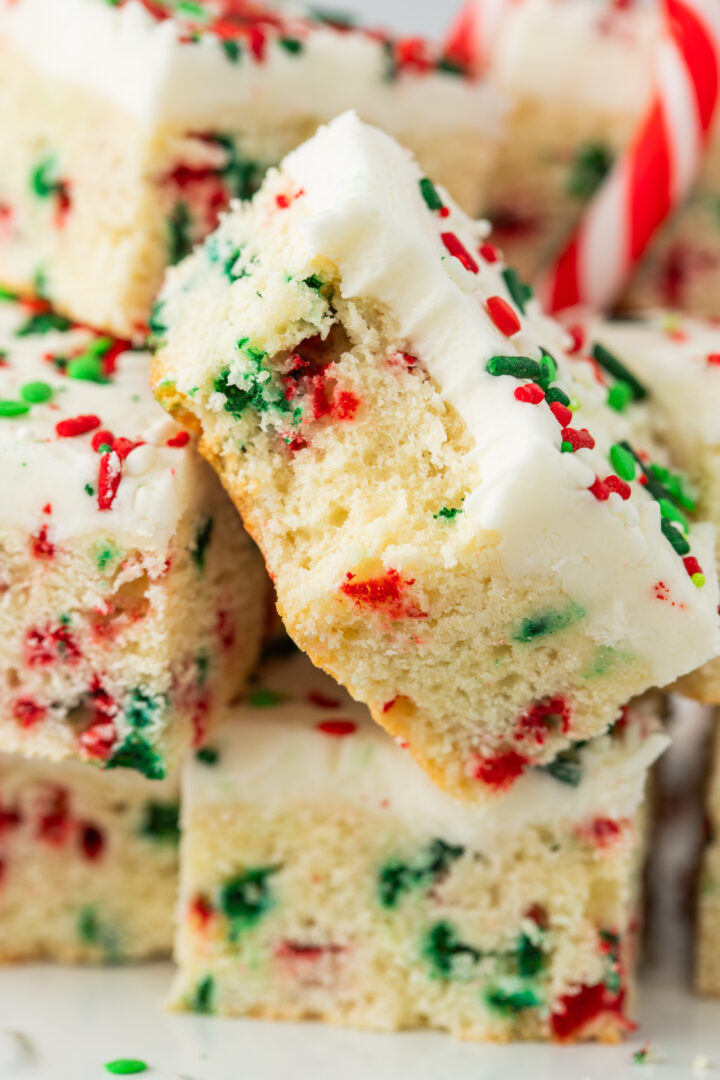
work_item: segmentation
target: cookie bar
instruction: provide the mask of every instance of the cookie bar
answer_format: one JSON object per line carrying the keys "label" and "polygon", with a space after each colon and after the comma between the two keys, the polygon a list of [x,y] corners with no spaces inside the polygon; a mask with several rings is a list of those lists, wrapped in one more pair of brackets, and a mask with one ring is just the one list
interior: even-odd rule
{"label": "cookie bar", "polygon": [[691,670],[718,652],[717,597],[711,529],[676,525],[677,514],[644,488],[643,460],[667,462],[650,435],[643,387],[627,373],[583,356],[560,325],[546,318],[514,271],[504,266],[483,233],[390,137],[347,113],[322,130],[272,173],[252,203],[234,210],[201,249],[170,274],[154,318],[159,348],[152,367],[156,394],[174,416],[201,432],[200,449],[217,469],[265,556],[289,633],[312,658],[368,706],[377,722],[409,742],[411,752],[441,785],[464,799],[481,799],[508,788],[530,764],[547,762],[572,743],[606,731],[630,697]]}
{"label": "cookie bar", "polygon": [[105,767],[129,766],[152,778],[162,778],[192,742],[201,739],[214,710],[237,694],[256,656],[262,631],[266,586],[261,563],[231,503],[185,433],[159,409],[148,387],[148,355],[67,320],[38,303],[0,300],[0,547],[0,749],[48,759],[83,758]]}
{"label": "cookie bar", "polygon": [[414,147],[428,169],[442,177],[474,212],[480,206],[499,107],[493,96],[431,45],[417,38],[398,40],[350,26],[339,16],[255,0],[112,0],[0,0],[0,112],[4,118],[0,139],[0,281],[23,292],[41,285],[59,311],[127,337],[145,333],[151,303],[166,268],[213,228],[230,198],[251,195],[266,169],[338,113],[352,106]]}
{"label": "cookie bar", "polygon": [[[683,529],[688,515],[694,514],[715,525],[717,538],[720,530],[720,327],[712,322],[668,312],[656,312],[634,321],[590,321],[573,326],[573,333],[584,336],[588,352],[602,346],[637,376],[647,388],[651,418],[658,437],[668,446],[690,483],[658,466],[651,466],[651,482],[656,485],[659,495],[674,502],[677,522]],[[720,704],[720,661],[714,660],[682,679],[678,687],[682,692],[701,701]]]}
{"label": "cookie bar", "polygon": [[3,754],[0,758],[0,962],[46,959],[67,963],[91,962],[114,963],[167,954],[171,951],[178,871],[179,799],[177,778],[152,782],[125,768],[108,775],[80,762],[48,763]]}
{"label": "cookie bar", "polygon": [[[465,63],[475,63],[506,101],[508,108],[488,188],[487,216],[493,221],[495,241],[502,247],[509,262],[531,278],[560,250],[575,222],[618,156],[626,149],[646,109],[655,80],[655,64],[664,30],[662,5],[602,0],[589,4],[582,0],[522,0],[507,4],[471,0],[448,38],[449,53]],[[623,303],[627,309],[670,306],[708,315],[716,314],[720,279],[720,221],[717,210],[720,187],[720,138],[716,130],[692,193],[655,238],[628,287]]]}
{"label": "cookie bar", "polygon": [[614,1041],[630,1028],[642,839],[641,804],[647,768],[667,743],[649,701],[627,710],[613,732],[526,774],[502,802],[479,808],[463,804],[436,788],[409,755],[327,678],[301,657],[267,669],[247,700],[214,736],[211,753],[191,762],[184,776],[180,906],[174,1006],[206,1013],[324,1021],[372,1029],[431,1027],[476,1040],[545,1039],[567,1041],[590,1038]]}

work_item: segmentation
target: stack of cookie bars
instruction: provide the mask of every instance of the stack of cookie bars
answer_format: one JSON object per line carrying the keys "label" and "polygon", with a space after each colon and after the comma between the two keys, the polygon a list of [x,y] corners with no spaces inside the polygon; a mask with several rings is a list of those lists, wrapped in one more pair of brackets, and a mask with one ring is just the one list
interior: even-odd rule
{"label": "stack of cookie bars", "polygon": [[[386,1030],[421,1025],[479,1039],[617,1039],[631,1026],[649,768],[668,743],[654,691],[705,665],[720,652],[713,530],[694,517],[696,499],[676,461],[700,481],[643,364],[655,347],[614,351],[614,326],[572,328],[549,320],[474,216],[490,200],[507,102],[452,58],[420,40],[355,29],[339,18],[249,0],[0,0],[0,956],[112,961],[169,952],[181,841],[177,957],[173,1003],[208,1014],[307,1017]],[[266,638],[272,585],[286,629],[305,654],[257,661]]]}

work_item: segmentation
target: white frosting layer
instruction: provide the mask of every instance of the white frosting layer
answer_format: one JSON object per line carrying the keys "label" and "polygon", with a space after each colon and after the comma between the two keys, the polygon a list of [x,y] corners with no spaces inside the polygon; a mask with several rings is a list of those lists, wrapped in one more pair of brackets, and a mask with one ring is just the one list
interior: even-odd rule
{"label": "white frosting layer", "polygon": [[676,452],[688,461],[705,450],[720,447],[720,325],[674,313],[655,312],[644,316],[641,320],[615,322],[604,320],[590,320],[587,333],[608,347],[651,387],[653,403],[662,415],[663,425],[669,441]]}
{"label": "white frosting layer", "polygon": [[661,29],[659,5],[652,3],[634,4],[625,12],[602,0],[519,0],[515,3],[502,5],[502,16],[492,22],[490,39],[483,44],[492,80],[513,97],[551,99],[568,106],[640,114],[648,100],[652,85],[654,58]]}
{"label": "white frosting layer", "polygon": [[[587,614],[582,628],[602,646],[611,646],[645,662],[655,684],[661,686],[720,652],[712,528],[693,527],[689,541],[709,580],[698,590],[662,532],[659,506],[635,479],[628,501],[615,494],[599,502],[589,490],[595,479],[614,473],[608,457],[612,444],[627,439],[640,451],[649,431],[646,409],[635,405],[619,413],[606,406],[608,389],[590,364],[565,355],[566,336],[557,323],[543,316],[535,299],[527,303],[519,332],[505,337],[490,318],[486,305],[489,296],[511,300],[498,263],[486,262],[477,252],[483,231],[442,194],[450,215],[443,218],[425,204],[419,188],[420,172],[403,149],[383,133],[360,122],[354,114],[343,115],[286,158],[280,173],[287,190],[304,192],[286,213],[286,268],[300,277],[315,260],[331,260],[338,268],[344,297],[377,300],[394,314],[400,338],[407,340],[449,403],[458,411],[472,435],[482,483],[466,498],[457,536],[485,529],[511,574],[550,576]],[[494,355],[541,358],[540,345],[551,351],[559,366],[558,383],[577,405],[570,426],[590,429],[596,448],[561,454],[561,425],[545,402],[533,406],[515,399],[514,392],[524,380],[489,374],[485,366]],[[198,273],[204,256],[200,253],[171,275],[166,293],[168,318],[181,317],[182,292],[174,303],[173,290]],[[477,260],[477,273],[467,269],[449,253],[440,235],[452,233]],[[247,240],[242,213],[226,217],[220,234],[237,245]],[[278,183],[273,177],[257,199],[272,215]],[[193,365],[176,380],[180,391],[189,389],[196,374]],[[663,581],[676,603],[658,602],[654,588]],[[336,552],[338,583],[347,566],[347,552]],[[227,356],[232,352],[233,326],[227,323],[227,342],[217,340]]]}
{"label": "white frosting layer", "polygon": [[404,71],[396,81],[387,81],[384,44],[361,31],[344,32],[312,22],[289,7],[269,5],[268,10],[287,19],[287,35],[302,41],[302,52],[290,53],[278,43],[277,34],[269,30],[262,60],[256,59],[240,38],[242,55],[236,63],[228,58],[214,33],[203,34],[198,42],[187,41],[187,25],[174,19],[158,22],[135,0],[117,8],[102,0],[0,0],[0,39],[32,61],[44,74],[84,88],[138,117],[144,124],[213,125],[239,123],[244,113],[255,129],[270,120],[289,124],[307,117],[326,121],[349,107],[357,108],[363,116],[397,134],[412,130],[453,127],[486,131],[495,124],[498,108],[494,95],[478,83],[446,73]]}
{"label": "white frosting layer", "polygon": [[[33,404],[24,416],[0,416],[0,504],[2,508],[2,529],[19,528],[32,535],[47,526],[49,542],[58,543],[99,534],[161,552],[167,549],[204,468],[191,443],[182,448],[167,446],[167,441],[181,430],[154,401],[148,385],[148,354],[126,351],[118,357],[116,374],[105,384],[68,377],[47,357],[73,358],[99,337],[84,327],[19,337],[15,335],[30,316],[24,305],[0,300],[0,347],[6,358],[0,369],[0,403],[23,401],[21,387],[38,380],[53,390],[48,402]],[[100,455],[91,446],[94,431],[73,437],[58,437],[55,426],[65,419],[91,415],[100,418],[100,429],[108,429],[114,436],[145,444],[132,450],[122,463],[122,477],[111,509],[99,510],[98,493]]]}
{"label": "white frosting layer", "polygon": [[[371,720],[368,711],[300,655],[290,660],[270,666],[261,675],[259,686],[282,694],[280,702],[260,708],[247,704],[239,706],[212,738],[219,755],[217,763],[210,766],[194,759],[187,764],[184,779],[183,811],[188,821],[197,806],[241,804],[251,806],[254,812],[280,813],[316,803],[337,807],[345,804],[395,821],[411,835],[485,847],[532,827],[547,827],[562,833],[585,827],[596,817],[619,819],[631,817],[642,799],[648,768],[669,744],[649,701],[641,701],[630,711],[623,735],[594,738],[580,753],[582,780],[575,788],[538,769],[527,771],[501,799],[479,808],[461,802],[436,787],[407,752]],[[351,734],[332,735],[317,726],[347,719],[356,726]],[[320,707],[310,699],[310,693],[321,694],[333,707]]]}

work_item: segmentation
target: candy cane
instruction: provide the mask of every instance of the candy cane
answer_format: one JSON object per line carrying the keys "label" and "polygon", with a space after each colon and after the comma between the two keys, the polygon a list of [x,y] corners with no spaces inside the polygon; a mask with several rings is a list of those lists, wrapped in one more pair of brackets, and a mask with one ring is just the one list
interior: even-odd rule
{"label": "candy cane", "polygon": [[586,209],[565,248],[540,283],[539,294],[552,312],[580,304],[601,310],[613,304],[657,231],[685,197],[702,162],[720,94],[720,5],[717,0],[661,0],[666,22],[666,33],[659,46],[655,89],[648,109],[626,153],[622,155]]}

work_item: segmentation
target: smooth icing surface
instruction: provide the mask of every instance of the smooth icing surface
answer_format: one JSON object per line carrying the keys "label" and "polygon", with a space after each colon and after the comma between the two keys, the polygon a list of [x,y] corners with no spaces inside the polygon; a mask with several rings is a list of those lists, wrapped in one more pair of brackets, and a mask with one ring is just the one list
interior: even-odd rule
{"label": "smooth icing surface", "polygon": [[[708,579],[697,589],[686,566],[661,531],[661,508],[640,483],[640,470],[624,494],[590,490],[615,472],[610,460],[611,446],[627,439],[636,451],[656,458],[657,449],[650,445],[647,409],[632,404],[620,411],[607,407],[610,380],[590,360],[567,355],[568,337],[556,322],[543,316],[535,299],[526,302],[521,314],[502,275],[502,264],[482,257],[480,246],[486,227],[469,219],[442,192],[444,215],[427,206],[420,189],[421,173],[397,143],[348,112],[284,159],[279,178],[289,192],[300,192],[286,211],[286,272],[301,276],[328,259],[337,267],[344,297],[377,300],[394,314],[400,340],[406,340],[444,396],[464,420],[472,436],[482,482],[466,497],[456,536],[485,531],[512,575],[550,575],[586,613],[584,629],[602,646],[626,642],[628,657],[642,660],[658,686],[714,656],[720,647],[711,527],[693,526],[688,540]],[[541,346],[554,356],[558,366],[556,385],[564,390],[574,410],[569,422],[573,430],[589,429],[596,446],[562,453],[564,425],[545,400],[533,405],[514,395],[525,379],[491,374],[486,366],[495,357],[542,359]],[[169,320],[182,315],[183,289],[206,264],[202,251],[170,274],[164,296]],[[244,244],[245,218],[240,213],[228,215],[218,234],[218,243]],[[513,310],[517,332],[503,333],[489,313],[498,299]],[[276,213],[277,173],[257,198],[270,217]],[[218,351],[231,355],[234,328],[230,322],[216,329]],[[189,393],[198,375],[192,364],[177,373],[178,390]],[[206,407],[222,412],[223,395],[210,395]],[[674,602],[657,599],[658,582]],[[344,552],[337,552],[337,574],[342,576]],[[251,319],[245,333],[254,334]]]}
{"label": "smooth icing surface", "polygon": [[[157,19],[140,0],[115,5],[99,0],[0,0],[0,40],[32,60],[43,73],[92,91],[137,116],[143,124],[222,124],[224,115],[237,116],[238,108],[247,107],[253,127],[261,126],[267,116],[291,123],[306,116],[326,121],[351,106],[359,108],[365,117],[395,132],[422,127],[446,127],[450,119],[457,127],[486,131],[497,119],[498,106],[495,96],[477,82],[437,68],[442,54],[421,44],[420,60],[404,63],[391,79],[387,47],[380,35],[357,30],[348,31],[321,22],[297,7],[247,3],[246,8],[260,15],[237,16],[238,24],[245,18],[256,27],[247,33],[223,30],[181,11],[173,18]],[[213,14],[223,11],[224,4],[210,0],[198,6]],[[222,46],[229,41],[238,45],[241,53],[234,60]],[[159,11],[172,8],[170,3],[157,3]],[[225,27],[233,23],[231,14],[221,20]]]}
{"label": "smooth icing surface", "polygon": [[[571,829],[597,817],[617,819],[631,817],[642,799],[647,769],[669,744],[649,700],[640,702],[629,712],[623,734],[594,738],[578,754],[583,777],[577,787],[563,783],[541,769],[530,770],[499,800],[481,808],[465,805],[435,786],[404,748],[373,723],[366,708],[353,701],[343,690],[300,655],[265,668],[247,703],[239,705],[213,737],[211,746],[219,753],[215,765],[192,759],[185,768],[184,813],[189,816],[198,805],[244,803],[252,806],[255,812],[279,812],[314,802],[343,804],[399,819],[404,829],[419,836],[438,836],[454,842],[486,844],[534,826]],[[355,728],[346,734],[336,734],[338,721]],[[268,701],[267,705],[252,705],[251,701]]]}
{"label": "smooth icing surface", "polygon": [[[0,474],[0,500],[3,530],[17,527],[32,535],[45,526],[49,542],[60,543],[102,533],[163,551],[169,544],[188,501],[188,486],[197,482],[202,465],[181,430],[153,400],[148,383],[148,354],[121,347],[115,361],[115,372],[103,383],[64,374],[63,363],[69,361],[68,372],[101,336],[84,327],[24,334],[33,313],[24,304],[0,299]],[[99,508],[101,454],[92,447],[93,436],[103,429],[136,445],[122,460],[116,452],[109,453],[106,465],[110,473],[120,470],[121,477],[109,509]],[[59,435],[57,424],[80,417],[92,417],[99,422],[84,434]],[[30,404],[23,395],[34,393],[26,388],[38,383],[47,389],[39,392],[49,400]],[[29,407],[23,415],[7,416],[7,403]],[[168,446],[168,440],[179,434],[181,446]]]}

